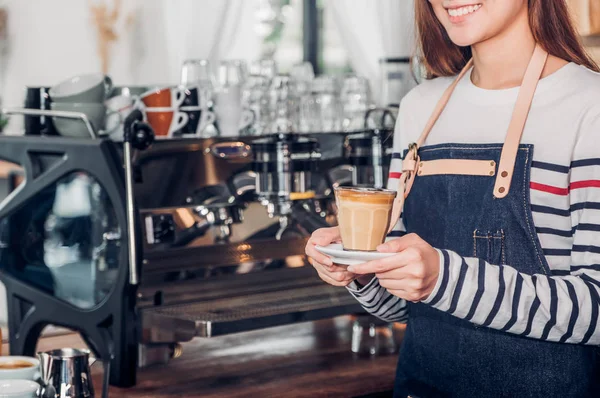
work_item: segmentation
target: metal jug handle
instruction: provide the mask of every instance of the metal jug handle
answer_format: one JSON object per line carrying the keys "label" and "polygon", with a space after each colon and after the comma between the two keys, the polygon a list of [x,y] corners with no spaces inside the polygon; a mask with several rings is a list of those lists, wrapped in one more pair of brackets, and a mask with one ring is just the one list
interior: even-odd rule
{"label": "metal jug handle", "polygon": [[42,398],[55,398],[57,394],[55,388],[51,385],[46,385],[40,384],[40,387],[36,393],[37,397]]}
{"label": "metal jug handle", "polygon": [[[108,394],[110,375],[110,360],[104,360],[102,362],[104,371],[103,375],[102,392],[102,398],[108,398]],[[89,357],[88,361],[90,368],[96,364],[100,362],[97,358],[93,357]]]}
{"label": "metal jug handle", "polygon": [[102,394],[102,398],[108,398],[109,390],[108,392],[109,387],[110,373],[110,360],[104,360],[103,363],[104,372],[103,377]]}

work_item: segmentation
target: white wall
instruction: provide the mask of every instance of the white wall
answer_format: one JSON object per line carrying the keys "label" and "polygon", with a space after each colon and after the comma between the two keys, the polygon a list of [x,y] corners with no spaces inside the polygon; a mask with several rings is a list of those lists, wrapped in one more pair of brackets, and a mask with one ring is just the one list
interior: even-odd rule
{"label": "white wall", "polygon": [[[256,58],[259,52],[259,40],[253,30],[255,0],[122,0],[126,14],[117,22],[117,32],[121,37],[114,47],[114,54],[109,73],[116,85],[157,84],[173,84],[178,82],[180,75],[179,69],[183,59],[191,57],[202,58],[214,57],[251,59]],[[89,5],[103,1],[110,5],[113,0],[0,0],[0,7],[7,7],[9,15],[8,52],[0,64],[5,65],[0,93],[3,106],[22,107],[25,86],[50,86],[73,75],[101,71],[101,66],[96,47],[96,31],[91,19]],[[5,291],[0,283],[0,325],[6,321]],[[23,124],[21,118],[11,118],[10,130],[17,133]],[[131,13],[136,16],[132,27],[127,28],[125,15]],[[219,34],[224,37],[216,52],[210,53]],[[236,13],[222,13],[227,5]]]}

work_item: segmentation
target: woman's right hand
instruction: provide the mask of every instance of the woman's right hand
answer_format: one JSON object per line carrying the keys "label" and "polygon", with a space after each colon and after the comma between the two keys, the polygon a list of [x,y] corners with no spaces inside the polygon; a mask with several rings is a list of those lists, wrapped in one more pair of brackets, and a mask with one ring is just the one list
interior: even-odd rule
{"label": "woman's right hand", "polygon": [[333,264],[332,260],[327,256],[318,251],[315,246],[326,246],[332,243],[336,243],[341,241],[341,236],[339,231],[339,227],[332,227],[330,228],[322,228],[315,231],[311,236],[306,246],[305,252],[308,257],[310,262],[316,270],[323,281],[334,286],[346,286],[352,282],[356,277],[356,275],[347,271],[347,268]]}

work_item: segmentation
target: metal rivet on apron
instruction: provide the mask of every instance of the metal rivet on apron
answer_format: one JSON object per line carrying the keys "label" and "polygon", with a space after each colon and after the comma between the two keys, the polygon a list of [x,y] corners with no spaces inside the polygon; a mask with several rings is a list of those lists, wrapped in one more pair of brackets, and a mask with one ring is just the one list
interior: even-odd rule
{"label": "metal rivet on apron", "polygon": [[505,192],[505,188],[504,187],[500,187],[498,191],[500,192],[498,193],[504,193]]}
{"label": "metal rivet on apron", "polygon": [[495,165],[495,161],[491,161],[490,164],[493,168]]}
{"label": "metal rivet on apron", "polygon": [[423,171],[421,170],[419,170],[418,175],[422,175]]}
{"label": "metal rivet on apron", "polygon": [[494,171],[490,171],[489,175],[490,173],[490,176],[492,176],[496,173]]}
{"label": "metal rivet on apron", "polygon": [[501,174],[502,177],[506,177],[508,176],[508,172],[507,171],[503,171]]}

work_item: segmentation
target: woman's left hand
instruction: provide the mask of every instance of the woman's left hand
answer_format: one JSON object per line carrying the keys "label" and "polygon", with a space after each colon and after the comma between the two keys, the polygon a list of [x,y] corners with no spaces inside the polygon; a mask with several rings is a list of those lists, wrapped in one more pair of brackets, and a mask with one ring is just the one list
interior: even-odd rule
{"label": "woman's left hand", "polygon": [[394,252],[398,254],[386,258],[348,267],[348,271],[361,275],[370,274],[375,274],[379,280],[380,285],[394,295],[409,301],[418,302],[428,298],[435,288],[439,276],[440,260],[438,252],[416,234],[409,234],[400,238],[389,241],[379,246],[377,251],[388,253]]}

